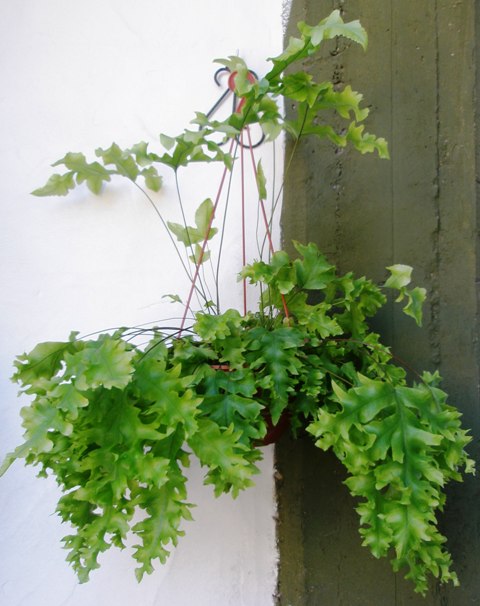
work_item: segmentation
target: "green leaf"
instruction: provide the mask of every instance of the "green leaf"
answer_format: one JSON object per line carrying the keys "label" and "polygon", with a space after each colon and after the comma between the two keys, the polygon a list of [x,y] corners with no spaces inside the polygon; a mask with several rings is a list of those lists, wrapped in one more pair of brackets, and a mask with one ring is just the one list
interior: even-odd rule
{"label": "green leaf", "polygon": [[[460,464],[468,471],[468,457],[464,450],[458,459],[454,471],[446,462],[444,455],[447,442],[452,445],[460,439],[461,449],[468,439],[449,409],[444,407],[444,399],[426,386],[410,387],[372,379],[358,375],[358,386],[345,390],[333,382],[333,388],[339,407],[335,410],[320,409],[317,419],[306,429],[317,438],[317,445],[324,449],[332,448],[349,471],[350,477],[346,482],[353,495],[363,499],[358,508],[365,545],[369,546],[377,557],[384,555],[392,548],[396,551],[392,563],[395,570],[405,566],[408,570],[407,576],[415,582],[417,591],[424,593],[427,587],[427,573],[439,577],[443,582],[456,580],[455,574],[450,571],[451,558],[443,546],[445,539],[438,530],[435,511],[443,506],[444,499],[441,490],[448,478],[459,479],[456,470]],[[449,431],[449,423],[454,423],[459,433],[455,435]]]}
{"label": "green leaf", "polygon": [[177,223],[171,222],[167,222],[168,229],[174,234],[178,241],[187,246],[201,242],[203,240],[202,235],[198,232],[196,228],[190,227],[185,227]]}
{"label": "green leaf", "polygon": [[211,257],[211,252],[208,250],[204,250],[199,244],[195,244],[194,249],[194,254],[190,255],[189,259],[194,265],[206,263]]}
{"label": "green leaf", "polygon": [[408,299],[408,303],[403,309],[404,313],[414,318],[418,326],[422,326],[422,310],[423,304],[426,299],[426,289],[419,287],[417,287],[409,291],[406,291],[406,295]]}
{"label": "green leaf", "polygon": [[[276,64],[285,64],[285,67],[290,63],[292,58],[297,58],[302,52],[305,48],[306,44],[304,39],[297,38],[290,35],[288,43],[285,49],[281,54],[274,58],[269,59]],[[271,78],[272,71],[265,77]]]}
{"label": "green leaf", "polygon": [[323,289],[332,281],[335,276],[335,268],[327,262],[325,258],[319,251],[315,244],[311,243],[307,245],[303,245],[297,242],[293,242],[296,249],[303,257],[303,260],[298,259],[294,261],[294,265],[299,287],[309,290],[318,290]]}
{"label": "green leaf", "polygon": [[312,75],[302,71],[284,76],[282,83],[282,94],[294,100],[302,102],[306,102],[309,107],[313,107],[318,96],[325,86],[317,84],[313,81]]}
{"label": "green leaf", "polygon": [[141,361],[135,371],[135,385],[141,392],[142,396],[154,401],[149,408],[149,414],[155,415],[156,423],[170,427],[174,427],[178,424],[183,424],[186,436],[193,434],[197,429],[197,423],[198,407],[201,401],[189,388],[193,377],[181,375],[181,366],[177,365],[172,368],[168,368],[164,359],[156,359],[150,356]]}
{"label": "green leaf", "polygon": [[89,402],[88,398],[83,395],[72,383],[61,383],[53,388],[50,392],[49,396],[54,401],[54,405],[68,414],[69,419],[73,420],[77,419],[79,413],[78,409],[87,406]]}
{"label": "green leaf", "polygon": [[[185,226],[171,222],[167,222],[167,226],[180,242],[189,247],[196,244],[211,240],[218,231],[218,229],[211,226],[214,211],[211,199],[205,199],[197,209],[195,215],[195,219],[196,227]],[[197,248],[193,256],[196,262],[200,256],[201,250]],[[206,261],[205,252],[202,261]]]}
{"label": "green leaf", "polygon": [[33,191],[31,193],[36,196],[50,196],[55,195],[62,196],[66,195],[69,191],[75,187],[74,175],[73,170],[63,175],[57,174],[52,175],[44,186]]}
{"label": "green leaf", "polygon": [[357,126],[355,122],[352,122],[348,128],[346,136],[347,141],[351,142],[355,148],[363,154],[377,151],[380,158],[387,159],[389,158],[388,146],[386,142],[383,138],[378,138],[369,133],[364,133],[364,125]]}
{"label": "green leaf", "polygon": [[234,309],[228,309],[223,313],[218,315],[214,315],[203,313],[196,314],[196,321],[194,327],[195,332],[205,341],[209,341],[222,340],[238,332],[242,322],[242,318],[239,312]]}
{"label": "green leaf", "polygon": [[52,450],[54,445],[48,434],[59,418],[58,411],[54,408],[43,404],[32,407],[24,407],[21,412],[22,416],[24,420],[23,425],[26,429],[24,436],[25,442],[7,455],[0,468],[0,476],[4,474],[10,466],[16,459],[25,458],[34,454],[37,456],[42,453],[46,453]]}
{"label": "green leaf", "polygon": [[149,166],[151,167],[145,168],[141,171],[141,175],[145,178],[145,184],[147,188],[153,191],[157,192],[161,189],[162,185],[162,177],[158,173],[155,167]]}
{"label": "green leaf", "polygon": [[294,386],[302,364],[296,352],[304,340],[301,332],[294,328],[281,327],[273,331],[269,331],[263,327],[259,326],[249,331],[248,337],[250,341],[246,358],[252,369],[258,371],[262,384],[272,395],[272,401],[270,409],[273,423],[276,424],[287,405],[289,394],[294,392]]}
{"label": "green leaf", "polygon": [[236,55],[232,55],[227,58],[218,58],[214,60],[214,62],[222,65],[228,68],[231,73],[236,72],[243,71],[248,69],[246,64],[244,60],[240,57]]}
{"label": "green leaf", "polygon": [[161,297],[170,299],[171,302],[175,302],[182,303],[182,300],[178,294],[166,294]]}
{"label": "green leaf", "polygon": [[89,189],[95,194],[100,193],[104,181],[110,181],[110,172],[97,162],[87,163],[83,153],[75,153],[69,152],[60,160],[53,164],[54,167],[63,164],[67,168],[75,173],[76,173],[76,180],[79,185],[86,180]]}
{"label": "green leaf", "polygon": [[278,56],[271,59],[275,67],[266,75],[266,79],[272,84],[276,84],[279,80],[279,75],[293,63],[313,54],[324,40],[331,39],[337,36],[342,36],[352,40],[358,43],[364,48],[366,48],[368,40],[366,32],[357,20],[347,23],[342,20],[339,10],[334,10],[327,18],[320,21],[317,26],[309,26],[302,22],[297,25],[302,36],[301,38],[290,37],[288,44],[284,52]]}
{"label": "green leaf", "polygon": [[152,158],[148,151],[148,143],[142,141],[136,144],[135,144],[129,149],[127,151],[135,156],[135,160],[139,166],[149,166],[152,162]]}
{"label": "green leaf", "polygon": [[333,38],[337,36],[341,36],[354,41],[366,49],[368,42],[368,37],[366,32],[358,20],[347,23],[343,21],[339,10],[335,10],[325,19],[324,19],[316,26],[311,27],[302,22],[297,25],[302,35],[309,37],[313,46],[316,47],[320,45],[322,41]]}
{"label": "green leaf", "polygon": [[184,142],[191,143],[196,146],[204,142],[204,132],[196,130],[195,131],[187,130],[187,128],[181,136]]}
{"label": "green leaf", "polygon": [[160,134],[159,138],[162,145],[168,151],[172,149],[175,144],[175,138],[170,137],[164,134]]}
{"label": "green leaf", "polygon": [[84,348],[72,354],[65,354],[66,376],[74,378],[77,388],[81,390],[94,389],[101,386],[106,389],[125,387],[130,381],[134,369],[132,361],[135,354],[123,340],[103,334],[97,341],[90,341],[86,343]]}
{"label": "green leaf", "polygon": [[240,491],[252,485],[251,476],[259,470],[252,464],[247,455],[248,451],[244,445],[240,443],[241,434],[234,432],[233,425],[224,431],[210,419],[199,419],[199,432],[190,438],[189,444],[203,465],[207,465],[209,469],[205,480],[205,484],[213,484],[215,488],[215,495],[219,496],[222,492],[231,492],[235,498]]}
{"label": "green leaf", "polygon": [[281,124],[276,120],[267,120],[261,119],[261,126],[262,130],[266,137],[268,141],[272,141],[276,139],[281,134],[283,129]]}
{"label": "green leaf", "polygon": [[185,533],[179,528],[183,520],[191,521],[190,504],[183,500],[185,477],[178,471],[175,475],[183,477],[181,481],[177,479],[157,489],[150,489],[146,491],[141,491],[141,506],[148,514],[145,519],[135,524],[131,530],[141,539],[142,543],[134,545],[135,552],[133,556],[141,566],[134,571],[139,582],[145,573],[149,574],[153,572],[152,560],[157,558],[164,564],[169,554],[168,545],[176,546],[178,542],[178,537]]}
{"label": "green leaf", "polygon": [[245,95],[252,90],[253,84],[249,78],[249,70],[242,60],[242,64],[237,63],[235,70],[234,85],[236,94],[241,97]]}
{"label": "green leaf", "polygon": [[266,200],[267,196],[266,185],[266,180],[261,161],[260,159],[257,164],[256,173],[256,181],[259,195],[259,199]]}
{"label": "green leaf", "polygon": [[36,385],[44,379],[51,379],[61,368],[65,351],[71,350],[71,343],[67,342],[45,342],[37,344],[30,353],[19,355],[14,363],[16,370],[11,380],[24,386],[31,385]]}
{"label": "green leaf", "polygon": [[102,158],[103,163],[106,165],[114,165],[118,174],[125,176],[131,180],[135,181],[140,171],[135,161],[128,151],[124,151],[115,143],[114,143],[107,149],[97,148],[95,151],[96,156]]}
{"label": "green leaf", "polygon": [[399,291],[396,301],[400,302],[406,297],[408,303],[402,308],[405,314],[415,319],[418,326],[422,326],[422,306],[426,299],[426,292],[425,288],[417,287],[409,290],[405,287],[411,282],[412,267],[405,265],[398,264],[386,268],[391,272],[391,276],[385,281],[385,287],[395,289]]}
{"label": "green leaf", "polygon": [[412,267],[407,265],[397,264],[392,266],[385,268],[390,271],[391,275],[385,282],[385,287],[391,288],[395,289],[400,290],[406,286],[411,282]]}
{"label": "green leaf", "polygon": [[329,316],[328,312],[331,308],[322,303],[315,305],[308,305],[298,297],[288,302],[288,308],[296,317],[299,323],[308,328],[309,333],[318,333],[322,339],[330,336],[341,335],[343,331],[336,319]]}
{"label": "green leaf", "polygon": [[257,400],[258,392],[254,374],[248,369],[240,368],[234,370],[230,368],[229,370],[211,369],[205,373],[205,377],[202,382],[202,389],[205,393],[201,407],[203,414],[217,423],[221,429],[226,430],[232,425],[235,433],[240,435],[239,441],[249,446],[252,440],[258,440],[262,438],[266,430],[264,419],[261,414],[262,406]]}
{"label": "green leaf", "polygon": [[206,198],[200,205],[197,209],[195,213],[195,221],[198,231],[202,237],[202,239],[211,238],[210,232],[214,214],[214,208],[212,200],[210,198]]}
{"label": "green leaf", "polygon": [[346,119],[350,119],[352,114],[357,122],[363,121],[368,116],[369,112],[368,108],[361,108],[359,103],[363,100],[363,95],[355,91],[348,85],[341,91],[336,91],[330,82],[323,85],[322,93],[317,99],[314,105],[314,109],[316,112],[327,109],[333,109],[342,117]]}

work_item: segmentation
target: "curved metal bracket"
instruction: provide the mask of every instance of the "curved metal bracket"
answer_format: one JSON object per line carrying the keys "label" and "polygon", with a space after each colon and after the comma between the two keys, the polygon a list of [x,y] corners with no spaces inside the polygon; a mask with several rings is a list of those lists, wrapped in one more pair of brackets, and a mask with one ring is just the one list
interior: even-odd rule
{"label": "curved metal bracket", "polygon": [[[217,70],[214,75],[214,80],[218,87],[222,87],[222,75],[227,74],[229,75],[226,89],[206,114],[205,115],[209,120],[223,104],[230,95],[232,95],[232,113],[237,112],[241,106],[241,99],[239,103],[238,97],[234,92],[231,78],[233,74],[230,69],[226,67],[222,67]],[[241,146],[245,148],[255,148],[260,146],[265,140],[265,134],[262,132],[260,139],[252,144],[245,144],[238,134],[235,138],[236,142]],[[249,78],[251,77],[253,82],[259,79],[257,75],[253,70],[248,70]],[[218,144],[222,145],[226,142]]]}

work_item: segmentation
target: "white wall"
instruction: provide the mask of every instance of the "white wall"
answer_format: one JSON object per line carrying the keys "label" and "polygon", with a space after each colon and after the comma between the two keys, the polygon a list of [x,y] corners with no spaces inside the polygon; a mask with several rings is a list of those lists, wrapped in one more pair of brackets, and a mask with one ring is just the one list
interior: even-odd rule
{"label": "white wall", "polygon": [[[190,0],[1,0],[0,5],[0,147],[1,166],[0,297],[0,452],[2,456],[20,443],[21,431],[18,409],[26,401],[16,400],[16,387],[9,383],[13,358],[43,340],[65,339],[71,329],[85,333],[113,326],[139,324],[171,315],[172,309],[160,299],[165,292],[185,291],[185,284],[175,282],[174,258],[167,252],[164,236],[149,206],[128,183],[117,182],[99,199],[82,189],[65,198],[34,199],[28,192],[43,184],[51,173],[49,165],[69,151],[88,151],[115,141],[124,146],[142,140],[155,142],[159,132],[178,134],[192,117],[194,110],[207,111],[219,94],[213,82],[214,58],[238,53],[260,74],[267,68],[264,58],[281,52],[281,0],[204,0],[197,2]],[[54,482],[35,478],[34,470],[16,463],[0,481],[0,605],[5,606],[98,606],[105,604],[155,606],[267,606],[273,602],[276,563],[272,469],[272,447],[268,447],[256,486],[233,502],[228,495],[214,500],[211,489],[203,486],[199,469],[192,469],[189,499],[199,504],[185,536],[167,564],[138,585],[133,576],[134,563],[128,553],[110,550],[88,584],[80,585],[65,561],[59,538],[68,533],[53,514],[58,496]],[[197,171],[185,185],[185,194],[195,207],[219,179],[210,173],[205,177]],[[162,207],[170,210],[174,184],[167,178],[164,190],[155,197]],[[236,248],[232,243],[230,275],[239,270]],[[234,302],[239,291],[232,288]]]}

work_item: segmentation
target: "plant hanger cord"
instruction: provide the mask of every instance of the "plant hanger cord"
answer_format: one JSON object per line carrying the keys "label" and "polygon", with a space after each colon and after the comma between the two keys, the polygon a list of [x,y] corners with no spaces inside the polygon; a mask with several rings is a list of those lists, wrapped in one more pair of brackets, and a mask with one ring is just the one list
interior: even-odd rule
{"label": "plant hanger cord", "polygon": [[[24,440],[0,465],[0,476],[18,459],[40,467],[39,476],[54,475],[62,492],[56,512],[74,531],[63,538],[69,561],[82,583],[99,566],[98,557],[110,547],[124,548],[129,537],[136,536],[133,555],[137,580],[154,571],[153,561],[163,564],[183,533],[183,523],[192,518],[185,470],[194,456],[206,471],[203,484],[212,485],[216,496],[229,492],[233,498],[252,485],[262,454],[260,447],[276,439],[272,427],[283,429],[285,418],[293,438],[309,435],[319,449],[333,452],[347,472],[344,482],[356,503],[362,542],[376,558],[390,557],[394,571],[404,570],[418,593],[426,594],[430,579],[459,584],[437,520],[446,503],[445,485],[475,471],[475,465],[465,448],[473,439],[462,426],[460,410],[448,403],[438,371],[418,373],[385,346],[381,334],[373,331],[370,322],[393,299],[421,327],[426,288],[411,286],[413,267],[397,263],[386,268],[389,277],[380,284],[350,272],[341,275],[314,243],[293,242],[294,257],[284,250],[274,251],[273,220],[299,139],[306,135],[388,159],[387,141],[363,130],[369,108],[361,106],[362,96],[348,85],[338,90],[333,82],[315,82],[303,60],[317,52],[322,42],[342,36],[366,47],[368,35],[357,20],[345,24],[338,9],[314,26],[298,23],[301,38],[291,37],[283,53],[270,59],[274,67],[263,77],[257,77],[238,55],[216,61],[225,66],[215,74],[229,81],[209,113],[196,112],[195,131],[188,128],[174,138],[160,133],[161,156],[142,141],[124,150],[116,144],[94,150],[99,161],[90,162],[82,152],[69,152],[52,166],[63,165],[67,172],[53,174],[34,196],[63,196],[84,182],[95,196],[114,175],[128,179],[143,191],[155,210],[190,280],[187,304],[176,294],[164,295],[180,305],[180,314],[154,322],[102,330],[92,340],[73,331],[67,341],[46,341],[16,358],[13,380],[33,401],[21,410]],[[190,226],[177,175],[180,168],[196,163],[222,162],[214,181],[208,171],[201,185],[219,191],[199,204]],[[272,159],[272,188],[269,194],[261,159],[253,151],[265,140],[273,142],[283,133],[294,139],[281,180],[276,178],[274,153]],[[143,188],[157,193],[163,184],[159,167],[174,171],[181,223],[164,220],[153,199]],[[243,304],[239,286],[231,289],[220,262],[223,247],[231,253],[241,245],[237,262],[243,264],[238,281],[243,280]],[[220,290],[235,290],[233,308],[221,311]],[[234,102],[219,120],[210,119],[227,97]],[[301,71],[289,70],[294,62],[303,62]],[[259,293],[257,309],[248,298]],[[220,231],[219,247],[209,242]],[[198,195],[194,182],[188,191]]]}
{"label": "plant hanger cord", "polygon": [[[266,233],[266,237],[268,241],[270,252],[273,255],[275,251],[272,238],[271,229],[266,213],[264,201],[261,195],[259,195],[259,204],[264,222]],[[246,129],[248,140],[248,146],[250,151],[250,155],[252,163],[252,167],[257,183],[258,181],[258,170],[256,165],[249,127],[247,125]],[[289,318],[289,313],[288,308],[286,303],[286,299],[283,293],[280,294],[284,312],[287,319]]]}
{"label": "plant hanger cord", "polygon": [[[246,235],[245,212],[245,173],[244,150],[244,144],[243,129],[240,134],[240,145],[241,167],[241,223],[242,257],[242,266],[246,266]],[[245,276],[242,280],[243,298],[243,315],[246,316],[247,312],[247,289],[246,280]]]}
{"label": "plant hanger cord", "polygon": [[[225,181],[228,169],[225,165],[213,208],[199,255],[196,260],[195,269],[188,297],[185,306],[185,308],[178,334],[178,337],[181,337],[184,327],[190,306],[197,279],[198,279],[200,268],[204,257],[207,244],[216,212],[218,206]],[[231,153],[236,139],[232,139],[230,146],[229,153]]]}
{"label": "plant hanger cord", "polygon": [[[246,252],[246,215],[245,164],[244,149],[249,148],[255,182],[258,183],[258,175],[253,148],[259,144],[253,145],[249,125],[240,131],[238,138],[240,153],[241,179],[241,232],[242,266],[246,265],[247,261]],[[191,308],[191,301],[205,253],[211,230],[225,182],[226,174],[228,169],[226,166],[223,171],[212,212],[198,257],[196,260],[195,269],[178,336],[181,337],[188,312]],[[266,213],[264,201],[260,193],[258,202],[261,212],[265,228],[265,236],[268,240],[269,248],[271,255],[275,252],[270,225]],[[247,281],[245,276],[242,280],[243,300],[243,315],[247,316]],[[235,94],[235,78],[238,72],[232,72],[228,79],[228,89]],[[285,317],[289,319],[289,313],[285,297],[282,293],[281,298]],[[241,98],[235,109],[235,113],[240,113],[245,103],[245,99]],[[256,80],[252,72],[249,72],[247,78],[253,84]],[[235,139],[232,139],[229,150],[230,155],[232,151]],[[244,130],[247,136],[247,144],[244,139]],[[234,96],[234,103],[238,97]],[[223,101],[225,95],[220,99]],[[263,142],[263,137],[260,142]]]}

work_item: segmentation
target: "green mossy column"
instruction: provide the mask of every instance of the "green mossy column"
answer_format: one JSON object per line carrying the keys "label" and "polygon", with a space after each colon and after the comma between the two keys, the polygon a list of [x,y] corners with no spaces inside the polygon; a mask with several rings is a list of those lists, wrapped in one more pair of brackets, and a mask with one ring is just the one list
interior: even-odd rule
{"label": "green mossy column", "polygon": [[[359,19],[370,35],[366,54],[358,45],[340,40],[326,45],[322,58],[307,60],[320,80],[331,79],[340,86],[345,83],[362,92],[371,111],[366,129],[389,140],[391,161],[311,141],[301,141],[287,177],[283,216],[283,236],[286,246],[293,239],[316,242],[341,271],[351,270],[379,281],[386,278],[384,267],[398,262],[413,265],[415,283],[429,290],[423,330],[391,305],[378,323],[395,354],[416,370],[439,368],[451,402],[463,411],[465,425],[473,429],[474,441],[469,449],[476,456],[480,433],[477,298],[477,264],[478,132],[477,41],[480,35],[480,10],[473,0],[346,0],[337,2],[322,0],[294,0],[287,35],[295,35],[298,20],[314,24],[338,7],[345,20]],[[277,447],[278,473],[280,566],[278,604],[288,606],[480,605],[480,481],[473,478],[449,488],[447,508],[441,521],[462,587],[433,587],[426,598],[416,595],[401,574],[394,574],[387,560],[375,560],[361,544],[354,501],[342,483],[346,474],[334,457],[313,447],[309,438],[294,442],[287,439]]]}

